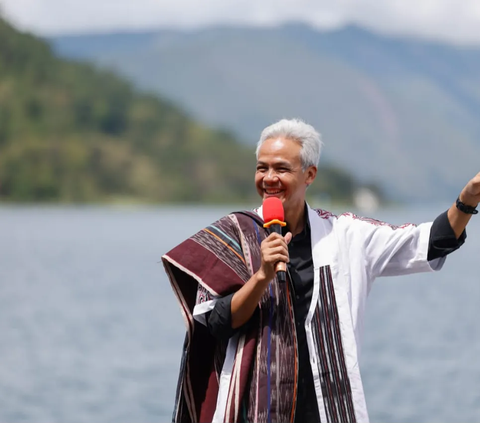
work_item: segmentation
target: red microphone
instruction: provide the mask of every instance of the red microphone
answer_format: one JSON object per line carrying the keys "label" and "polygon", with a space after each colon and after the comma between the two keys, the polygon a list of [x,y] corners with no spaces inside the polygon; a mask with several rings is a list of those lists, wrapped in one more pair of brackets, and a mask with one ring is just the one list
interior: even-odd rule
{"label": "red microphone", "polygon": [[[281,228],[287,224],[284,221],[284,212],[283,205],[280,199],[276,197],[267,197],[263,202],[263,208],[262,208],[264,224],[264,228],[270,228],[272,231],[282,235],[282,231]],[[286,263],[282,262],[277,262],[275,266],[276,275],[279,282],[286,282]]]}

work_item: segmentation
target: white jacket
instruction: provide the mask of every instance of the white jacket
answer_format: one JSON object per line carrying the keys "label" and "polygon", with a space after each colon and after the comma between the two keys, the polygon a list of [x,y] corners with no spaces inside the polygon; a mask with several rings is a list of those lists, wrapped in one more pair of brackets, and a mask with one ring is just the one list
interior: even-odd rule
{"label": "white jacket", "polygon": [[[314,274],[314,286],[312,299],[305,323],[306,333],[311,365],[321,421],[341,421],[341,415],[336,413],[336,403],[325,404],[329,394],[321,392],[331,384],[346,385],[351,392],[349,404],[341,406],[348,408],[353,402],[354,421],[359,422],[369,422],[359,365],[359,356],[366,301],[374,280],[378,277],[440,270],[446,258],[427,261],[431,223],[416,225],[393,226],[376,220],[361,218],[349,213],[337,216],[322,210],[315,210],[309,207],[308,214],[311,230],[311,239]],[[231,353],[237,349],[237,337],[231,337],[220,381],[220,388],[214,421],[223,421],[226,397],[234,358]],[[196,319],[204,322],[202,314],[213,308],[215,301],[195,307],[194,314]],[[322,328],[319,332],[311,322],[328,309],[329,317],[324,318],[329,322],[320,324]],[[326,378],[337,371],[341,382],[329,382]],[[320,345],[330,343],[330,349],[319,351]],[[256,211],[262,217],[262,207]]]}

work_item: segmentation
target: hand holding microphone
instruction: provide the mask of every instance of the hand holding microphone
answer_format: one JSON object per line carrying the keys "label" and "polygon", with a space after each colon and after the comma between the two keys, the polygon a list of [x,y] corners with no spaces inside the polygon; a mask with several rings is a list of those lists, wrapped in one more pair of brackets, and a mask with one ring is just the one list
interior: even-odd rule
{"label": "hand holding microphone", "polygon": [[[284,239],[282,235],[282,227],[287,225],[284,221],[284,211],[282,201],[276,197],[267,197],[263,203],[263,209],[264,227],[269,229],[273,232],[262,242],[262,267],[264,263],[275,271],[279,282],[286,282],[286,264],[288,261],[288,250],[287,245],[291,238],[291,233],[287,234]],[[269,279],[273,278],[273,274],[265,274]]]}

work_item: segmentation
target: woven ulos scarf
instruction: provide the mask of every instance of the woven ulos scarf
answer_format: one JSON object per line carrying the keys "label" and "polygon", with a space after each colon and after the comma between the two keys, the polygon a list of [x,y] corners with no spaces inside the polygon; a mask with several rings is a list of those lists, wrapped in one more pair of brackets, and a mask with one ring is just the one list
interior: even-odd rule
{"label": "woven ulos scarf", "polygon": [[[225,296],[240,289],[261,266],[260,243],[268,235],[262,226],[258,216],[252,212],[231,213],[203,229],[174,248],[163,256],[162,260],[179,303],[186,325],[186,335],[183,350],[173,416],[173,422],[211,422],[216,409],[220,376],[225,359],[227,344],[212,337],[206,327],[193,318],[193,310],[197,302],[199,288],[209,294],[206,299]],[[279,284],[275,278],[270,283],[249,323],[239,331],[223,422],[293,422],[297,388],[297,373],[298,363],[293,312],[289,283]]]}

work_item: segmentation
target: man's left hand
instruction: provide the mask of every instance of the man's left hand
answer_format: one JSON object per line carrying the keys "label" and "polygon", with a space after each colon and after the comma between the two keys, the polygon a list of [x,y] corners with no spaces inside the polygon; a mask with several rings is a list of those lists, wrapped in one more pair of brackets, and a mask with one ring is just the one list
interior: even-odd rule
{"label": "man's left hand", "polygon": [[463,189],[459,197],[460,201],[467,205],[475,207],[480,203],[480,172],[475,177],[471,179]]}

